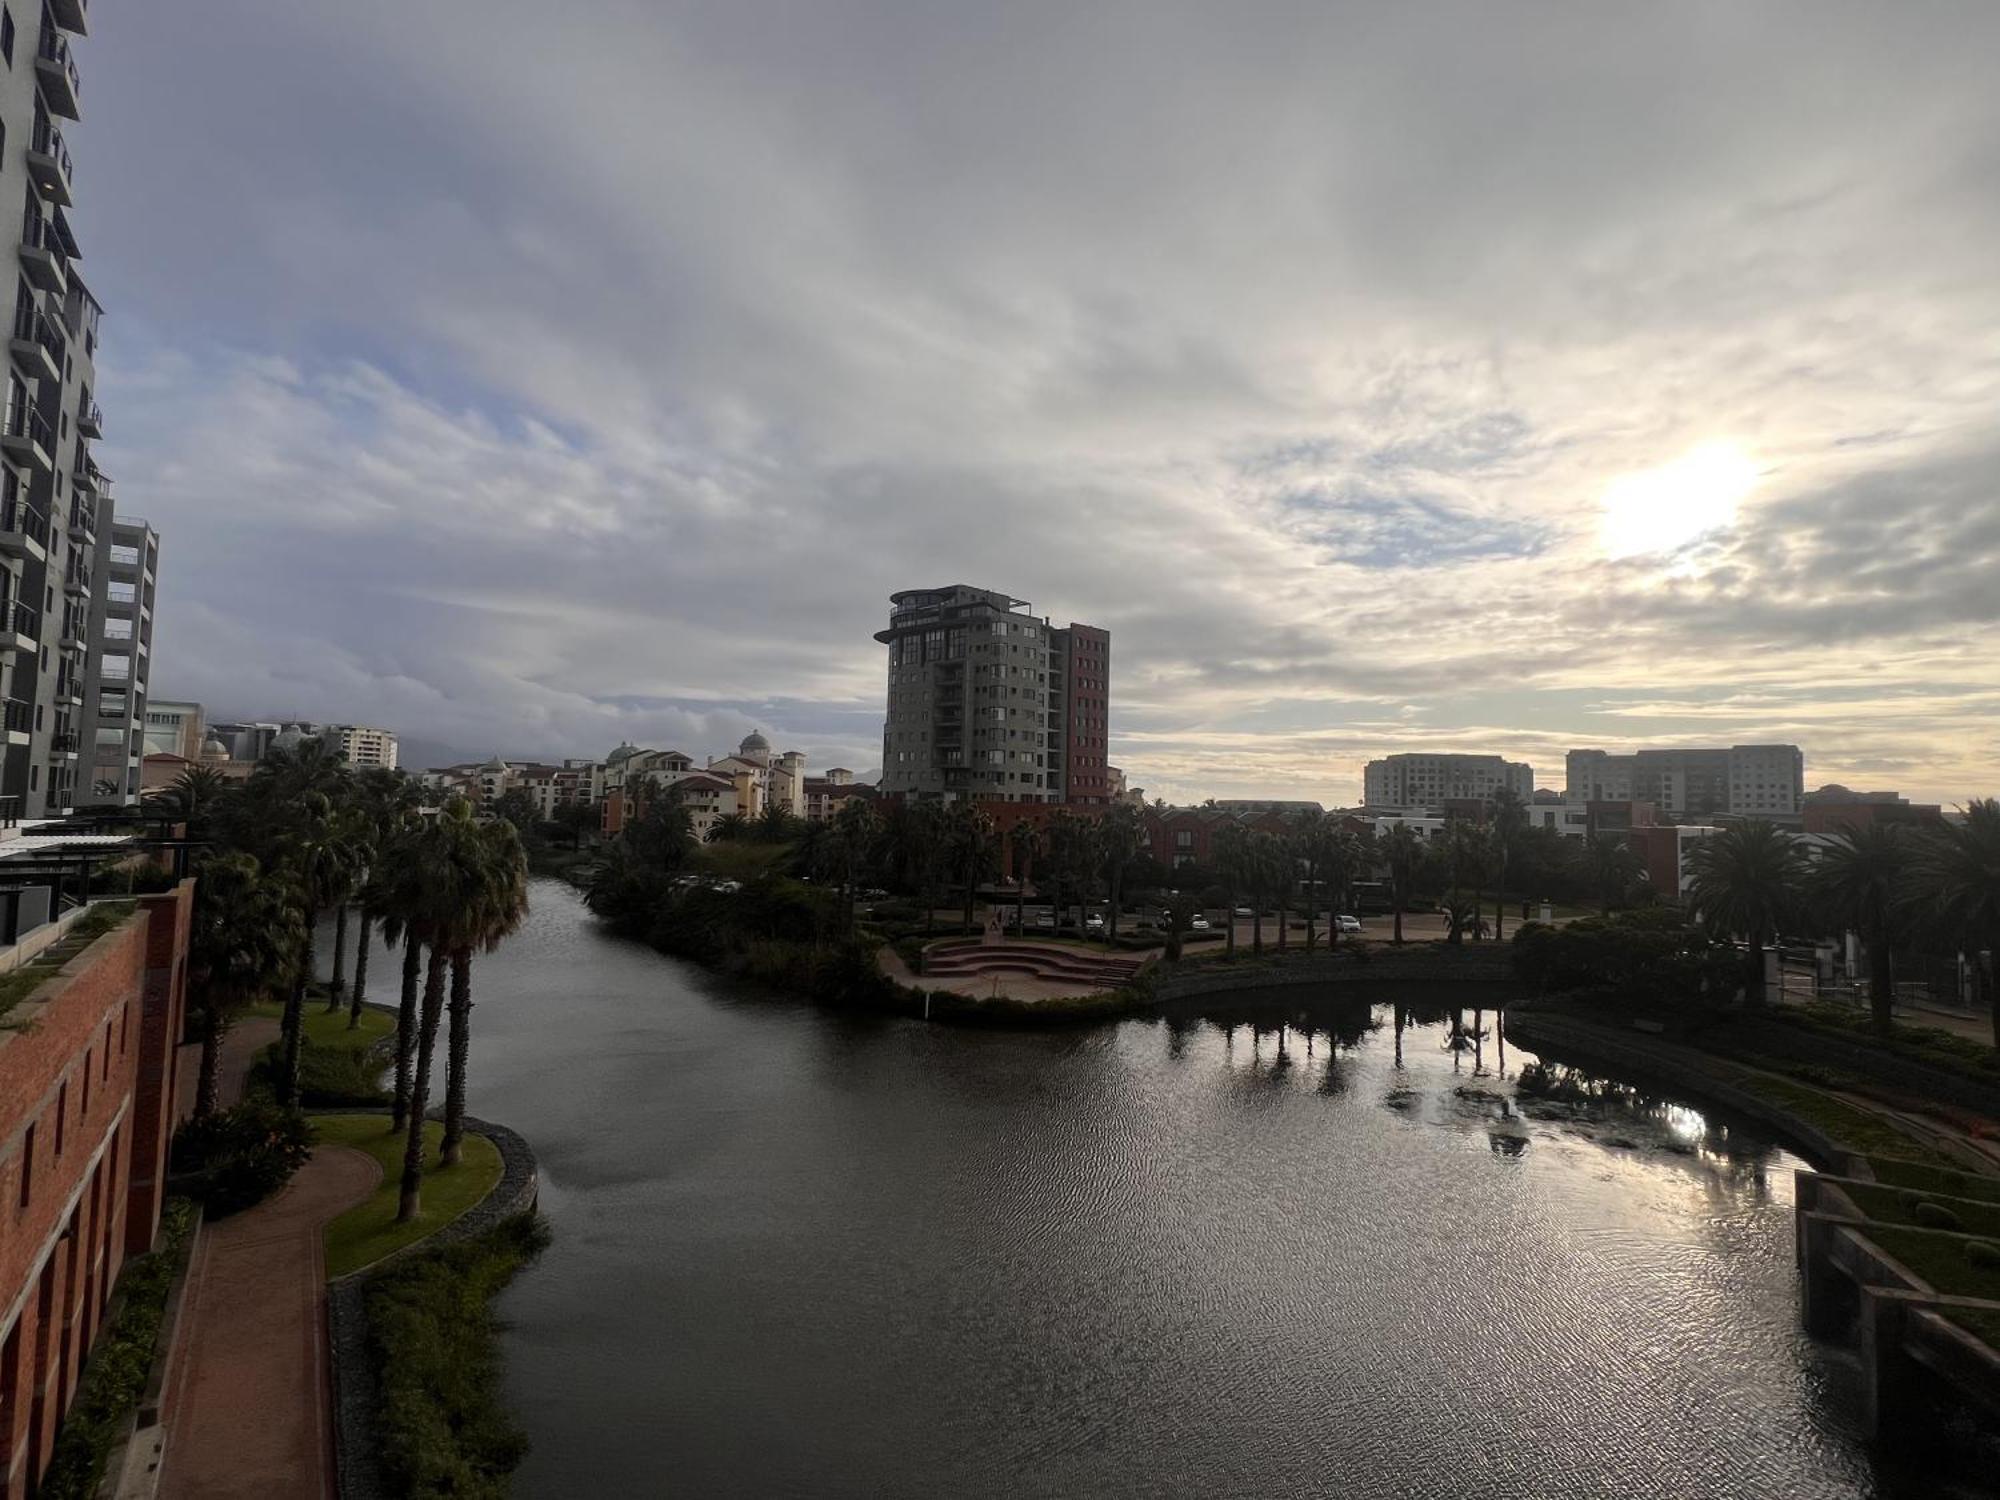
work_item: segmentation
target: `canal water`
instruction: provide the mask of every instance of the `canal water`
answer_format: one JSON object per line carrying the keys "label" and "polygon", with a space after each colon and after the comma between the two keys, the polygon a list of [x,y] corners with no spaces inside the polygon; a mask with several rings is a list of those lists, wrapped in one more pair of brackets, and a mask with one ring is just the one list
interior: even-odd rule
{"label": "canal water", "polygon": [[1939,1492],[1878,1471],[1850,1433],[1853,1373],[1798,1332],[1789,1210],[1795,1160],[1762,1138],[1674,1104],[1625,1095],[1561,1104],[1515,1097],[1526,1052],[1503,1044],[1489,1012],[1461,1051],[1446,1020],[1349,1010],[1313,1034],[1152,1020],[1035,1035],[859,1020],[753,995],[597,929],[566,886],[541,881],[525,928],[477,968],[472,1107],[523,1131],[538,1151],[555,1245],[502,1299],[509,1394],[535,1445],[515,1487],[522,1497],[1342,1496],[1347,1497],[1903,1497]]}

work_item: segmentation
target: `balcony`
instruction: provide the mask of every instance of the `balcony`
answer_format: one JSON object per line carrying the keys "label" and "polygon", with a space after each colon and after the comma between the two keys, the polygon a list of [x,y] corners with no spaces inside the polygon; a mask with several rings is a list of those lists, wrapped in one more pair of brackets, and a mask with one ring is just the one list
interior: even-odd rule
{"label": "balcony", "polygon": [[73,500],[68,519],[68,534],[72,540],[80,545],[94,545],[96,525],[96,505],[80,492]]}
{"label": "balcony", "polygon": [[88,624],[86,611],[79,609],[65,609],[58,637],[59,648],[66,653],[81,653],[87,645]]}
{"label": "balcony", "polygon": [[36,69],[43,96],[51,112],[72,120],[79,119],[79,76],[67,40],[54,25],[43,25],[36,54]]}
{"label": "balcony", "polygon": [[49,451],[49,431],[46,423],[27,401],[10,400],[0,418],[0,449],[22,461],[31,463],[43,472],[53,472],[53,463]]}
{"label": "balcony", "polygon": [[26,743],[34,722],[34,708],[30,701],[14,698],[9,698],[4,701],[4,726],[10,740],[16,743]]}
{"label": "balcony", "polygon": [[44,116],[38,116],[26,157],[29,174],[45,202],[66,207],[72,204],[72,161],[61,132]]}
{"label": "balcony", "polygon": [[0,555],[23,558],[45,559],[49,533],[48,517],[27,502],[24,488],[10,471],[7,475],[6,494],[0,502]]}
{"label": "balcony", "polygon": [[102,413],[99,404],[93,400],[81,403],[76,416],[76,425],[81,434],[92,439],[101,439],[103,435]]}
{"label": "balcony", "polygon": [[89,597],[91,586],[91,573],[88,567],[84,566],[76,560],[76,554],[72,553],[70,563],[65,572],[64,591],[72,597]]}
{"label": "balcony", "polygon": [[45,0],[46,12],[54,24],[66,30],[80,35],[87,33],[87,18],[88,0]]}
{"label": "balcony", "polygon": [[0,604],[0,655],[23,653],[33,655],[38,649],[39,618],[35,611],[19,600]]}
{"label": "balcony", "polygon": [[80,736],[71,730],[52,735],[50,747],[52,755],[60,756],[66,759],[75,759],[81,748]]}
{"label": "balcony", "polygon": [[60,382],[66,355],[66,343],[59,328],[46,313],[29,301],[18,305],[12,332],[10,347],[15,363],[25,376],[41,381]]}
{"label": "balcony", "polygon": [[64,240],[52,218],[31,210],[23,216],[20,252],[20,263],[25,278],[37,289],[59,295],[65,294],[68,286],[68,258]]}

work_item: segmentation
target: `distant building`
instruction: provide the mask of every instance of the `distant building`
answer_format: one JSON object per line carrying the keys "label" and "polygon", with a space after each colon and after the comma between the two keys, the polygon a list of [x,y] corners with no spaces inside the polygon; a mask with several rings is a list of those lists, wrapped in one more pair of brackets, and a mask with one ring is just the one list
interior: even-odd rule
{"label": "distant building", "polygon": [[1914,804],[1894,791],[1854,792],[1837,784],[1829,784],[1807,795],[1803,812],[1803,830],[1809,834],[1835,834],[1883,825],[1941,826],[1945,820],[1940,804]]}
{"label": "distant building", "polygon": [[1323,812],[1324,808],[1320,802],[1308,800],[1267,799],[1216,799],[1208,805],[1219,811],[1234,813],[1268,813],[1295,814],[1302,811]]}
{"label": "distant building", "polygon": [[1655,749],[1617,755],[1594,749],[1574,749],[1567,754],[1565,797],[1571,801],[1647,801],[1678,820],[1726,816],[1791,820],[1801,814],[1804,798],[1804,759],[1796,745],[1762,744],[1716,749]]}
{"label": "distant building", "polygon": [[153,699],[146,704],[143,733],[143,753],[175,755],[189,761],[197,760],[207,737],[204,732],[202,707],[199,703]]}
{"label": "distant building", "polygon": [[324,737],[332,740],[351,766],[361,769],[397,769],[398,749],[396,736],[388,730],[358,725],[332,725],[326,729]]}
{"label": "distant building", "polygon": [[1424,808],[1441,807],[1448,801],[1491,801],[1500,790],[1510,791],[1524,805],[1534,796],[1533,771],[1530,765],[1489,754],[1406,752],[1369,762],[1364,769],[1364,802],[1370,809]]}
{"label": "distant building", "polygon": [[889,625],[873,637],[889,648],[880,793],[913,799],[1106,805],[1113,796],[1108,764],[1110,637],[1104,629],[1078,624],[1058,629],[1010,594],[960,584],[894,593]]}

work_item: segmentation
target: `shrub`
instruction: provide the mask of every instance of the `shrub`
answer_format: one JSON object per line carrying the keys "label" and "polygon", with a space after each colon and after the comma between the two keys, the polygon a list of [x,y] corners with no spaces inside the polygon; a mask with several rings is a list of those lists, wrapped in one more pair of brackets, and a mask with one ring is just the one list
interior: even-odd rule
{"label": "shrub", "polygon": [[380,1402],[375,1415],[385,1473],[395,1493],[413,1499],[500,1500],[529,1444],[501,1402],[501,1367],[491,1300],[550,1243],[546,1223],[535,1215],[520,1215],[466,1240],[416,1254],[372,1279],[365,1290],[369,1351],[378,1373]]}
{"label": "shrub", "polygon": [[57,1434],[38,1493],[45,1500],[86,1500],[98,1491],[112,1445],[143,1394],[151,1372],[169,1294],[197,1216],[193,1203],[175,1198],[164,1207],[158,1248],[127,1263],[118,1281],[116,1312],[85,1366],[72,1405]]}
{"label": "shrub", "polygon": [[[372,1049],[316,1045],[308,1035],[300,1037],[299,1102],[306,1109],[324,1109],[372,1105],[387,1102],[390,1094],[381,1084],[385,1063]],[[262,1050],[249,1078],[252,1089],[268,1095],[273,1093],[283,1058],[282,1043],[275,1043]]]}
{"label": "shrub", "polygon": [[174,1138],[171,1161],[174,1172],[192,1177],[191,1190],[202,1201],[210,1218],[221,1218],[254,1205],[286,1183],[310,1155],[314,1137],[311,1124],[299,1111],[284,1109],[261,1097],[253,1097],[230,1109],[186,1125]]}
{"label": "shrub", "polygon": [[1974,1240],[1967,1245],[1966,1254],[1969,1261],[1976,1266],[1989,1270],[2000,1270],[2000,1245],[1990,1240]]}
{"label": "shrub", "polygon": [[1731,994],[1740,976],[1741,959],[1731,946],[1718,943],[1672,908],[1657,908],[1582,919],[1559,927],[1529,921],[1518,928],[1512,941],[1512,963],[1518,978],[1541,993],[1595,992],[1642,1001],[1692,1001],[1708,994]]}
{"label": "shrub", "polygon": [[1930,1200],[1921,1200],[1914,1205],[1911,1214],[1913,1221],[1921,1227],[1953,1231],[1962,1230],[1963,1224],[1958,1214],[1942,1205]]}

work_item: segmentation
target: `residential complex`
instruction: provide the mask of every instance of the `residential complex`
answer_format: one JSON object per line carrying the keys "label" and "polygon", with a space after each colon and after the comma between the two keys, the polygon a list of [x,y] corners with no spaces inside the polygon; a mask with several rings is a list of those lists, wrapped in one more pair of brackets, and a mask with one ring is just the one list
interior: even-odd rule
{"label": "residential complex", "polygon": [[173,755],[189,761],[198,760],[205,740],[202,706],[198,703],[156,699],[146,705],[143,726],[143,753]]}
{"label": "residential complex", "polygon": [[[34,1493],[48,1464],[57,1428],[77,1395],[82,1370],[106,1324],[122,1265],[155,1242],[166,1182],[168,1141],[184,1112],[178,1043],[185,1023],[187,948],[193,885],[185,881],[169,893],[138,898],[135,911],[18,998],[0,1031],[0,1235],[0,1498],[18,1500]],[[0,963],[11,971],[68,935],[91,908],[61,909],[46,873],[35,875],[60,839],[0,838],[0,873],[11,878],[9,940],[0,943]]]}
{"label": "residential complex", "polygon": [[1369,762],[1364,769],[1364,803],[1371,808],[1439,807],[1450,801],[1490,801],[1499,790],[1509,790],[1524,804],[1534,796],[1533,773],[1531,766],[1488,754],[1406,752]]}
{"label": "residential complex", "polygon": [[1716,749],[1655,749],[1617,755],[1594,749],[1570,750],[1566,760],[1566,799],[1573,802],[1610,801],[1646,801],[1676,820],[1724,816],[1793,819],[1801,813],[1804,797],[1804,758],[1796,745],[1762,744]]}
{"label": "residential complex", "polygon": [[766,737],[753,731],[734,752],[699,765],[683,752],[646,750],[622,744],[605,760],[602,829],[613,835],[641,813],[649,796],[669,790],[689,815],[697,837],[706,840],[725,817],[757,817],[772,805],[807,821],[829,821],[850,797],[874,797],[875,788],[857,783],[846,768],[833,768],[819,778],[808,775],[803,752],[774,753]]}
{"label": "residential complex", "polygon": [[362,769],[397,769],[398,747],[396,737],[392,732],[379,728],[355,725],[333,725],[326,732],[343,754],[349,765]]}
{"label": "residential complex", "polygon": [[[398,746],[395,734],[389,730],[363,725],[323,723],[307,720],[276,720],[272,721],[217,721],[208,726],[208,735],[226,748],[229,760],[254,764],[276,748],[294,747],[309,738],[321,738],[343,754],[349,764],[357,768],[398,768]],[[174,705],[195,708],[198,717],[200,705]]]}
{"label": "residential complex", "polygon": [[20,234],[6,257],[16,284],[4,413],[0,415],[0,697],[4,697],[5,755],[0,760],[0,816],[57,817],[80,805],[128,804],[139,796],[143,717],[151,648],[158,540],[144,522],[116,518],[111,481],[96,465],[89,444],[102,435],[103,419],[94,395],[100,307],[79,273],[81,250],[69,214],[75,202],[73,163],[59,124],[79,117],[79,74],[70,42],[84,31],[84,0],[51,0],[0,10],[0,200],[23,205]]}
{"label": "residential complex", "polygon": [[1115,795],[1108,760],[1110,641],[1108,631],[1080,624],[1060,629],[1009,594],[961,584],[894,594],[889,625],[873,637],[888,646],[887,701],[883,740],[882,794],[909,798],[1102,805]]}

